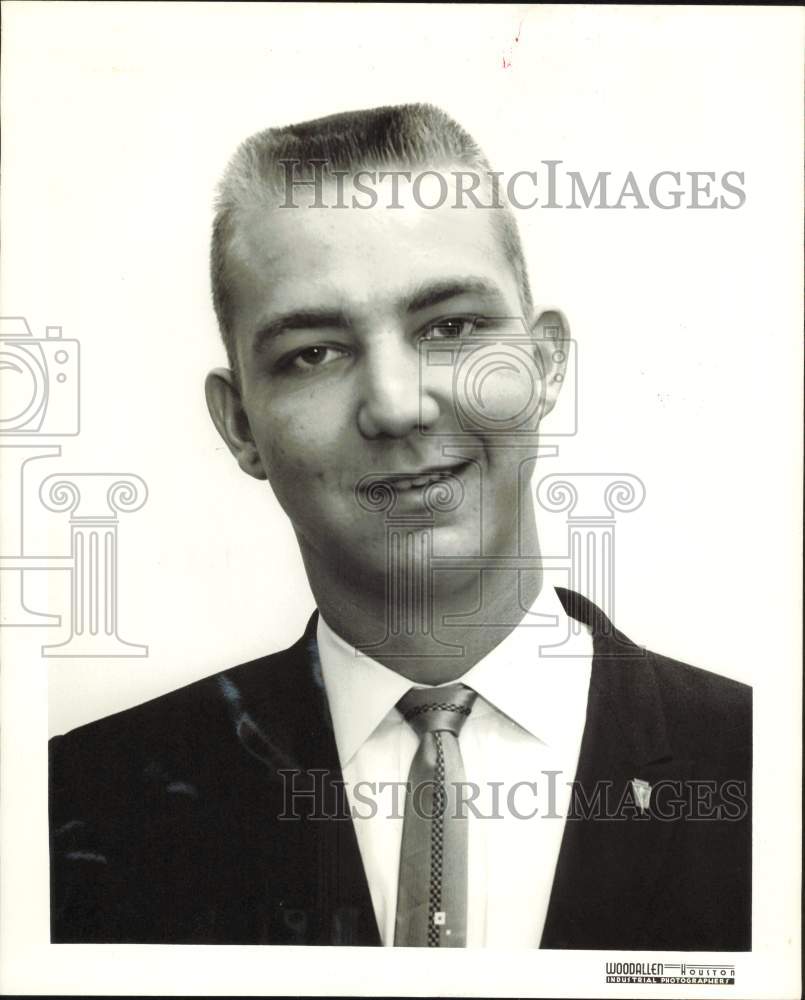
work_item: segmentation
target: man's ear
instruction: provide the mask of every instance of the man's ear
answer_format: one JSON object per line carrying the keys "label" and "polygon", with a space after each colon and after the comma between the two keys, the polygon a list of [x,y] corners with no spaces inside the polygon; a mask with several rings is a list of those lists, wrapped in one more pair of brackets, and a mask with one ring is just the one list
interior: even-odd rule
{"label": "man's ear", "polygon": [[561,310],[551,307],[538,307],[535,313],[536,317],[531,328],[535,349],[536,359],[544,378],[544,400],[542,410],[542,416],[546,415],[553,409],[566,374],[570,341],[570,331],[567,319]]}
{"label": "man's ear", "polygon": [[243,471],[257,479],[263,480],[267,479],[257,448],[253,439],[249,423],[233,373],[230,369],[216,368],[209,373],[205,381],[205,392],[208,409],[216,428]]}

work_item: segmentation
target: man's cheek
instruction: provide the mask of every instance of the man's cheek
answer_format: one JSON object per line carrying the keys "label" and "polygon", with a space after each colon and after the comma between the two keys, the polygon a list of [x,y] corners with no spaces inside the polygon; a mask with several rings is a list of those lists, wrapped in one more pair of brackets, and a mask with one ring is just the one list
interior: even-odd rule
{"label": "man's cheek", "polygon": [[265,451],[265,462],[270,480],[275,481],[285,495],[296,496],[302,504],[315,503],[317,498],[325,491],[333,491],[338,485],[344,464],[336,460],[332,453],[317,446],[315,437],[304,436],[290,439],[278,437],[267,443]]}
{"label": "man's cheek", "polygon": [[306,452],[315,452],[315,436],[304,418],[294,417],[293,413],[280,413],[263,414],[256,422],[255,431],[255,439],[262,456],[271,468],[279,470],[290,464],[306,464]]}
{"label": "man's cheek", "polygon": [[453,399],[459,421],[464,430],[522,433],[534,429],[542,401],[544,387],[540,372],[531,359],[519,348],[497,348],[478,350],[457,369],[453,391]]}

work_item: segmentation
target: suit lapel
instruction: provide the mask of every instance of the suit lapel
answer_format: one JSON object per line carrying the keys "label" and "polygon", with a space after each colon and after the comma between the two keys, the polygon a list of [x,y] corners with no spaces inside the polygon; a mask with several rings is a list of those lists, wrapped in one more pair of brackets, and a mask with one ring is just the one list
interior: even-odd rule
{"label": "suit lapel", "polygon": [[272,898],[279,900],[280,912],[270,916],[265,935],[277,941],[277,924],[288,943],[319,945],[377,945],[381,942],[344,785],[315,643],[317,615],[313,615],[303,636],[270,671],[258,669],[236,677],[238,697],[233,720],[244,752],[265,767],[264,774],[272,787],[271,810],[267,815],[266,849],[269,856],[263,876],[273,883]]}
{"label": "suit lapel", "polygon": [[680,824],[659,821],[637,807],[631,782],[636,778],[653,785],[665,778],[682,778],[687,774],[690,762],[675,760],[670,748],[652,657],[617,631],[599,609],[576,593],[556,588],[567,613],[591,627],[594,649],[587,713],[570,813],[566,823],[541,944],[542,948],[603,948],[634,947],[641,940],[646,912],[664,866],[667,849]]}

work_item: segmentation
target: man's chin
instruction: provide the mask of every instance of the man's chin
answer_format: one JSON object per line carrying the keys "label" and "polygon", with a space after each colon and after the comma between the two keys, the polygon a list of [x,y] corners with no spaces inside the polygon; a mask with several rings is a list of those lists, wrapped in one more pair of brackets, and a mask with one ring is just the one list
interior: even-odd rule
{"label": "man's chin", "polygon": [[479,554],[478,531],[469,529],[467,525],[443,523],[437,518],[432,524],[424,525],[402,520],[387,524],[382,539],[373,539],[374,544],[368,547],[365,539],[353,547],[345,547],[339,560],[339,574],[344,581],[359,585],[359,589],[382,589],[387,583],[392,586],[401,582],[402,577],[428,573],[440,567],[433,560],[471,558],[477,558]]}
{"label": "man's chin", "polygon": [[477,522],[467,523],[467,518],[451,521],[441,521],[437,520],[432,529],[432,543],[431,552],[432,556],[438,559],[451,558],[449,559],[476,558],[480,555],[480,532]]}

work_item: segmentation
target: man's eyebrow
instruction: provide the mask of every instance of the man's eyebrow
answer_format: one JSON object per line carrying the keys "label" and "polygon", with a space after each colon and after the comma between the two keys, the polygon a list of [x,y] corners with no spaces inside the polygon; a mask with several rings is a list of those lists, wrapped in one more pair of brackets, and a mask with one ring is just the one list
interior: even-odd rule
{"label": "man's eyebrow", "polygon": [[304,310],[296,310],[277,316],[259,326],[254,336],[252,348],[254,352],[259,352],[267,342],[283,333],[301,329],[314,329],[333,328],[344,329],[350,326],[348,318],[341,310],[325,309],[308,309]]}
{"label": "man's eyebrow", "polygon": [[441,280],[419,287],[407,301],[406,308],[409,313],[425,309],[462,295],[473,294],[502,299],[502,293],[496,285],[486,279],[477,277],[468,277],[453,279]]}
{"label": "man's eyebrow", "polygon": [[[302,329],[347,329],[352,325],[345,311],[338,309],[314,309],[294,310],[277,316],[259,326],[253,337],[252,349],[256,354],[271,340],[286,332]],[[440,280],[418,286],[411,295],[404,298],[407,313],[414,313],[463,295],[475,294],[502,300],[502,294],[498,287],[487,279],[473,276]]]}

